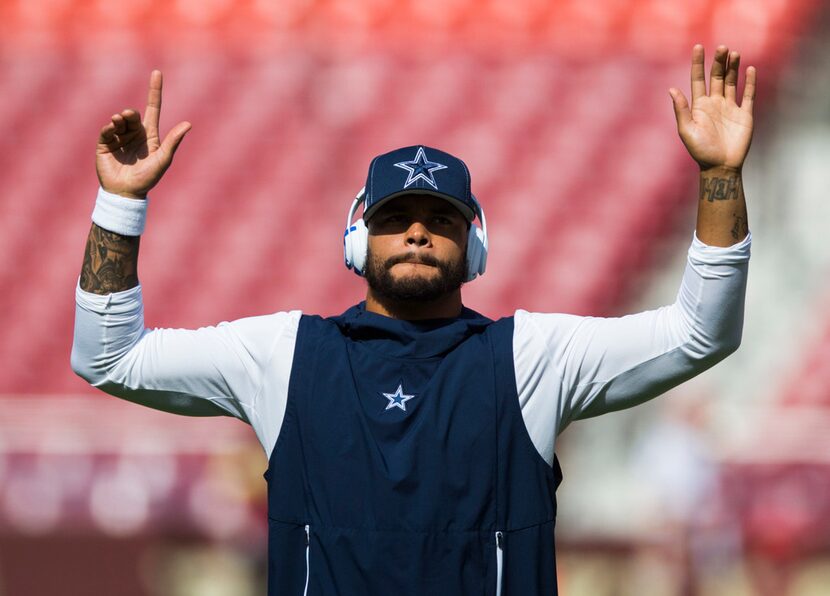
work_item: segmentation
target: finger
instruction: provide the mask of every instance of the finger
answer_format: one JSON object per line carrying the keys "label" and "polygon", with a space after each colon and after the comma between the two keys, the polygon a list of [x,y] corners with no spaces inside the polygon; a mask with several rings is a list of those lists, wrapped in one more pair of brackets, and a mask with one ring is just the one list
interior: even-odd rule
{"label": "finger", "polygon": [[736,101],[738,76],[740,64],[740,54],[736,51],[729,53],[728,62],[725,79],[724,95],[726,99],[734,102]]}
{"label": "finger", "polygon": [[743,97],[740,107],[752,115],[754,101],[756,92],[756,68],[750,65],[746,70],[746,78]]}
{"label": "finger", "polygon": [[692,120],[689,104],[684,94],[679,90],[675,88],[668,89],[672,99],[672,100],[678,128],[679,131],[689,125]]}
{"label": "finger", "polygon": [[711,70],[710,79],[710,85],[709,96],[723,96],[724,90],[724,79],[726,68],[726,64],[728,57],[728,48],[722,45],[717,48]]}
{"label": "finger", "polygon": [[133,132],[139,130],[141,126],[139,115],[136,111],[131,109],[128,109],[121,112],[121,116],[124,118],[125,122],[126,130],[129,132]]}
{"label": "finger", "polygon": [[145,110],[143,122],[146,128],[151,129],[157,132],[159,124],[160,113],[162,101],[162,88],[163,80],[161,71],[157,70],[152,70],[150,78],[147,105]]}
{"label": "finger", "polygon": [[692,101],[706,94],[705,79],[704,54],[704,48],[701,44],[697,44],[693,47],[692,54],[691,79]]}
{"label": "finger", "polygon": [[178,124],[168,133],[162,142],[160,147],[166,157],[166,161],[169,163],[187,132],[191,129],[191,123],[185,121]]}
{"label": "finger", "polygon": [[99,135],[98,143],[109,145],[115,141],[115,125],[111,122],[101,128]]}
{"label": "finger", "polygon": [[121,114],[114,114],[111,119],[114,126],[114,131],[116,135],[123,135],[126,131],[126,122]]}

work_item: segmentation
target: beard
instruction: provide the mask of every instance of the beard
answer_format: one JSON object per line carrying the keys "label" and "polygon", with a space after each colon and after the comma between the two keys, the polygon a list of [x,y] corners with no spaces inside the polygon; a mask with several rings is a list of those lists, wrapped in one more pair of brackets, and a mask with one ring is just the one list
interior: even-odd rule
{"label": "beard", "polygon": [[[394,302],[431,302],[443,297],[459,289],[463,283],[466,276],[466,254],[459,260],[446,262],[429,255],[414,256],[405,254],[391,257],[385,260],[375,256],[369,248],[367,252],[367,261],[364,275],[370,288],[378,296]],[[408,262],[420,263],[438,268],[439,276],[432,275],[427,278],[416,276],[407,276],[399,279],[392,276],[391,269],[394,265]]]}

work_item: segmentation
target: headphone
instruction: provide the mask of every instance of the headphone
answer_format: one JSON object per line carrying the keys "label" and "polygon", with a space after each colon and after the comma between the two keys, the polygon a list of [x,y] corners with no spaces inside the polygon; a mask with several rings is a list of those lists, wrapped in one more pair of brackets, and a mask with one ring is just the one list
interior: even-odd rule
{"label": "headphone", "polygon": [[[353,202],[348,214],[346,228],[344,234],[344,259],[346,267],[353,270],[359,277],[364,275],[368,245],[368,229],[362,217],[352,224],[352,220],[358,208],[365,200],[365,186],[358,193]],[[485,272],[488,250],[488,242],[486,218],[481,206],[475,197],[471,195],[474,206],[474,212],[481,222],[481,229],[471,222],[468,234],[466,261],[466,275],[465,282],[469,282]]]}

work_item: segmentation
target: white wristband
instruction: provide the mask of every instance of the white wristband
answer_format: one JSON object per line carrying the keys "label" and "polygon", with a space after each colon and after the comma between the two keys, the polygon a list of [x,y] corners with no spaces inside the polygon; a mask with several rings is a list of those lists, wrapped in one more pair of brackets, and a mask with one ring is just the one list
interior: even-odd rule
{"label": "white wristband", "polygon": [[92,221],[101,228],[126,236],[139,236],[144,232],[148,202],[149,198],[141,199],[132,199],[108,192],[99,187],[95,205],[92,215]]}

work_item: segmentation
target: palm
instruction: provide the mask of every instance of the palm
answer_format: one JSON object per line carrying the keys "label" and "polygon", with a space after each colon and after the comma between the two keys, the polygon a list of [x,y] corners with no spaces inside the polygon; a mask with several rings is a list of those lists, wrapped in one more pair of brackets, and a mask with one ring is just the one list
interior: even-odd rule
{"label": "palm", "polygon": [[141,198],[158,182],[170,164],[176,148],[190,127],[188,122],[180,123],[169,133],[163,142],[159,142],[158,123],[160,114],[162,81],[160,72],[154,71],[151,76],[147,107],[143,122],[135,110],[127,109],[113,116],[111,123],[102,128],[98,141],[96,156],[96,170],[102,187],[109,192]]}
{"label": "palm", "polygon": [[741,106],[736,103],[736,92],[740,57],[735,51],[730,56],[727,48],[719,48],[712,69],[709,94],[706,93],[703,64],[703,48],[697,45],[693,51],[692,72],[692,105],[690,109],[683,94],[675,89],[670,90],[674,101],[679,134],[690,155],[704,168],[723,166],[735,169],[741,168],[749,149],[753,128],[752,106],[755,86],[755,71],[751,66],[747,71],[746,88]]}

